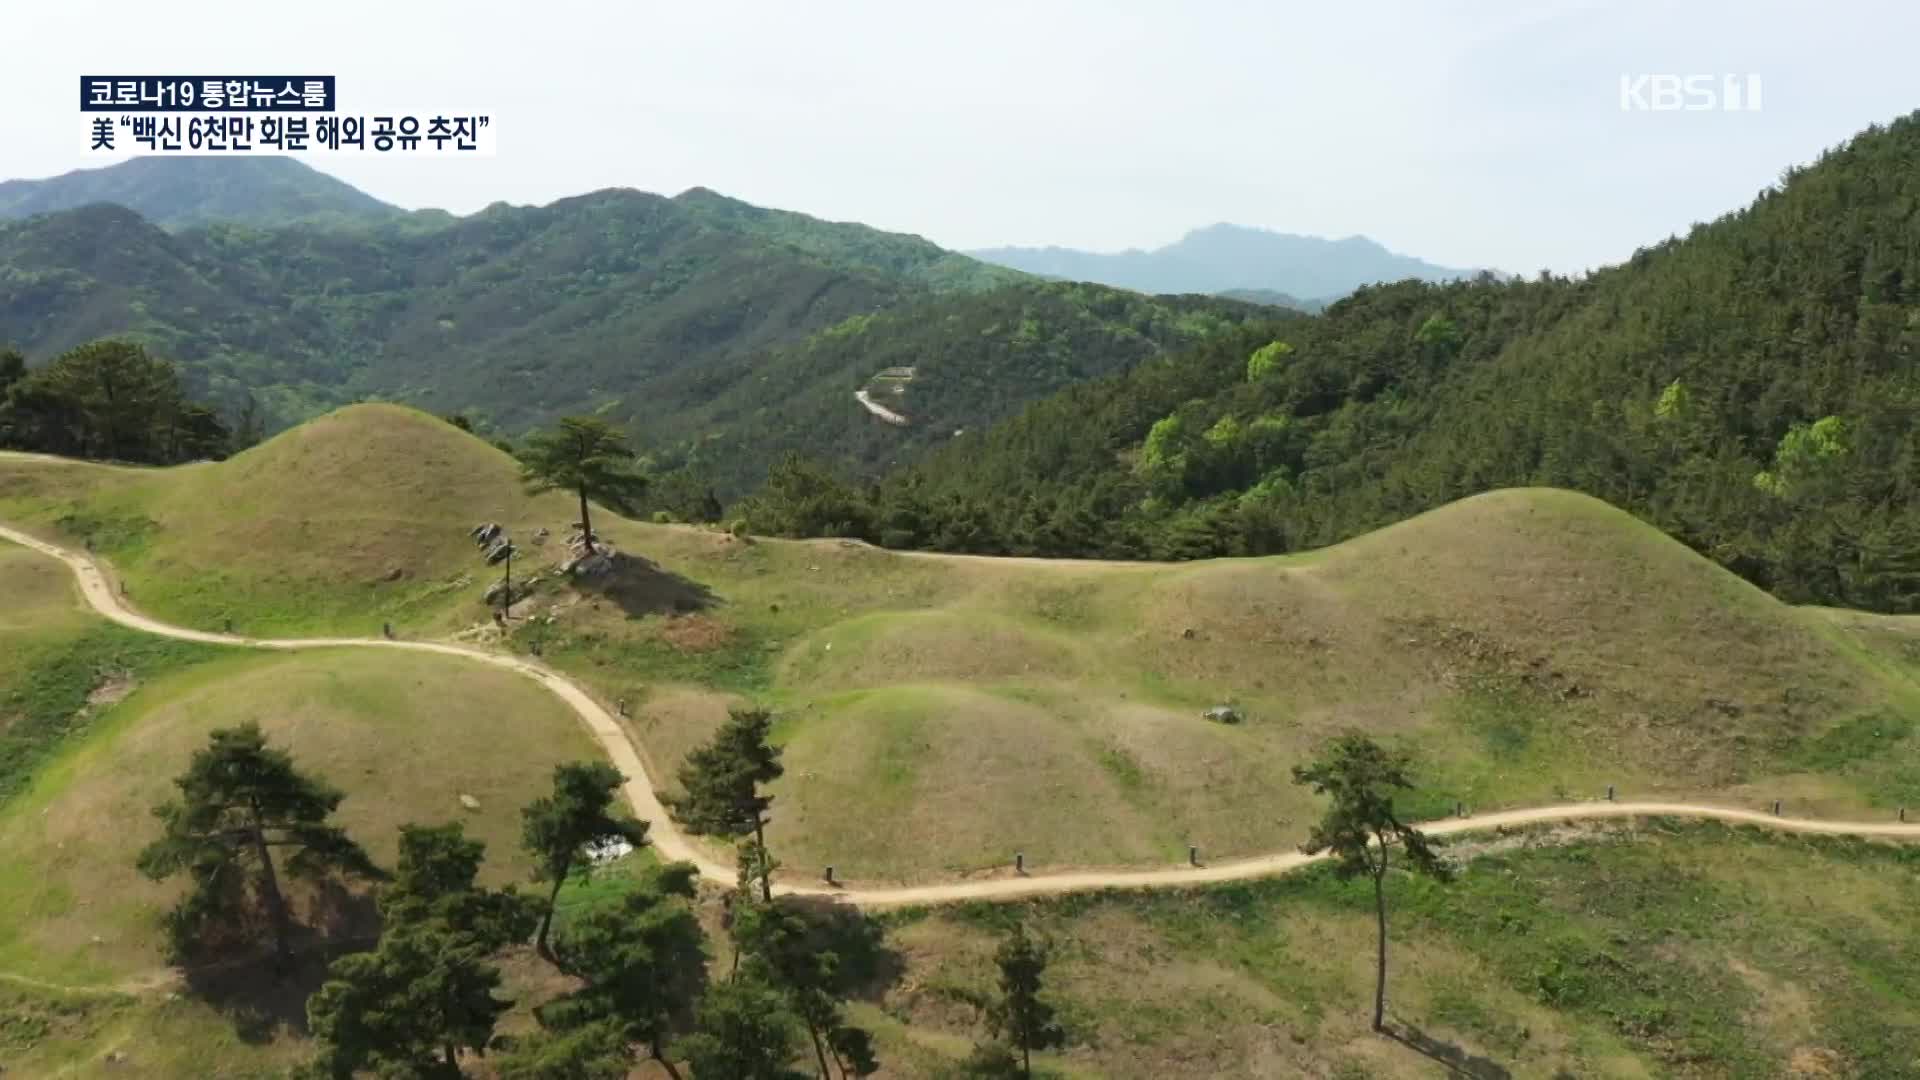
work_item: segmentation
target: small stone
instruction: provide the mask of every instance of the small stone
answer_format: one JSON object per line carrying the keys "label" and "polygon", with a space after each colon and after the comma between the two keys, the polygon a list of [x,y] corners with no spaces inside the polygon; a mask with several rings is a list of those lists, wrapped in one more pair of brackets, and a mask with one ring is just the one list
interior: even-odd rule
{"label": "small stone", "polygon": [[463,793],[459,795],[459,802],[467,809],[472,811],[476,811],[480,809],[480,804],[479,800],[470,794]]}

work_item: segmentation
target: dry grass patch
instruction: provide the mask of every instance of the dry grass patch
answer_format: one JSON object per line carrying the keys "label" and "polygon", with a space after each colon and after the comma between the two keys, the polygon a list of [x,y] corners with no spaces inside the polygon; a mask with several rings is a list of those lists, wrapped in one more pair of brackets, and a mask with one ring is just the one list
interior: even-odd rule
{"label": "dry grass patch", "polygon": [[873,614],[827,625],[788,649],[777,674],[785,685],[806,685],[810,690],[829,691],[926,682],[961,681],[976,682],[1068,678],[1084,670],[1075,649],[1066,641],[1028,629],[1005,617],[974,611],[925,611]]}
{"label": "dry grass patch", "polygon": [[86,615],[69,571],[57,561],[25,548],[0,541],[0,590],[5,594],[5,604],[0,607],[0,641],[14,635],[37,634],[82,622]]}
{"label": "dry grass patch", "polygon": [[824,699],[786,715],[784,723],[786,777],[773,786],[777,801],[768,843],[789,865],[806,872],[830,862],[849,881],[871,882],[925,877],[930,868],[965,874],[1005,866],[1018,849],[1034,867],[1152,861],[1166,857],[1149,839],[1157,830],[1089,751],[1083,733],[1040,707],[955,686],[909,686]]}
{"label": "dry grass patch", "polygon": [[[1467,647],[1497,668],[1540,672],[1551,685],[1600,698],[1610,713],[1697,759],[1702,750],[1729,752],[1814,731],[1837,713],[1873,703],[1876,695],[1862,692],[1862,675],[1841,660],[1806,618],[1623,512],[1576,493],[1528,489],[1498,492],[1463,500],[1331,549],[1319,573],[1353,603],[1432,629],[1418,648]],[[1737,743],[1704,728],[1740,735]]]}
{"label": "dry grass patch", "polygon": [[636,736],[643,751],[643,758],[656,782],[669,785],[686,756],[709,740],[726,719],[729,708],[743,704],[743,699],[694,687],[666,686],[654,689],[630,709],[632,715],[627,726]]}

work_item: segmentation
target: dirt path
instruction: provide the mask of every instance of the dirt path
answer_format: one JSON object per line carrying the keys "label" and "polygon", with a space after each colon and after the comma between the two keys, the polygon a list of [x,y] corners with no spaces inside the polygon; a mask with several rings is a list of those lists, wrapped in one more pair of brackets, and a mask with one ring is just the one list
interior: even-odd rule
{"label": "dirt path", "polygon": [[[174,626],[132,611],[109,583],[106,573],[89,557],[1,524],[0,536],[64,562],[73,573],[87,602],[104,617],[138,630],[184,640],[255,648],[288,650],[347,647],[389,648],[452,655],[507,670],[535,681],[568,705],[627,779],[623,787],[636,815],[651,823],[651,843],[662,859],[694,862],[703,878],[726,886],[735,883],[735,867],[711,859],[676,828],[659,799],[634,746],[617,720],[580,685],[547,667],[516,656],[448,643],[356,638],[265,639],[205,632]],[[1062,871],[902,887],[867,888],[777,884],[779,894],[831,897],[867,908],[1024,897],[1113,888],[1179,887],[1271,876],[1306,866],[1318,859],[1291,851],[1212,864],[1158,869]],[[1597,801],[1496,812],[1430,822],[1421,827],[1430,834],[1441,835],[1571,820],[1663,816],[1718,820],[1795,832],[1920,840],[1920,823],[1822,821],[1778,816],[1732,807],[1676,802],[1613,802]]]}
{"label": "dirt path", "polygon": [[886,422],[898,426],[907,426],[910,422],[907,417],[874,401],[864,388],[855,393],[856,400],[868,411],[873,415]]}

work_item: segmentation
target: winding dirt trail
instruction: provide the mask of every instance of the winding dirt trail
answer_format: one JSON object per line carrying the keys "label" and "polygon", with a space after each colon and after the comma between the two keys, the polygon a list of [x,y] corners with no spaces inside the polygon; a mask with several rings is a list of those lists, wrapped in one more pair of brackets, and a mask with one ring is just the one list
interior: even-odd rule
{"label": "winding dirt trail", "polygon": [[[1,524],[0,537],[62,561],[72,571],[89,606],[110,620],[141,631],[184,640],[252,648],[289,650],[352,647],[400,649],[456,656],[510,671],[535,681],[568,705],[627,779],[623,788],[636,815],[651,823],[650,841],[662,859],[694,862],[703,878],[728,886],[735,882],[736,868],[713,860],[675,827],[650,781],[636,748],[616,719],[577,683],[543,665],[511,655],[452,643],[359,638],[265,639],[200,631],[168,624],[131,610],[94,559]],[[1257,878],[1292,871],[1324,858],[1291,851],[1203,865],[1156,869],[1067,871],[910,886],[873,888],[777,884],[777,894],[827,897],[868,908],[1026,897],[1113,888],[1167,888]],[[1656,816],[1708,819],[1802,833],[1920,840],[1920,823],[1828,821],[1778,816],[1734,807],[1678,802],[1617,802],[1595,801],[1487,813],[1426,823],[1421,829],[1434,836],[1565,821]]]}

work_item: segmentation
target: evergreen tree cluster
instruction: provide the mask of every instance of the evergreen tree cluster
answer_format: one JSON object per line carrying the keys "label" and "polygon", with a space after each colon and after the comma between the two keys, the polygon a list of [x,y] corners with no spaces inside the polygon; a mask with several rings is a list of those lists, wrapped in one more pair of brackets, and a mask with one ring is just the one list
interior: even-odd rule
{"label": "evergreen tree cluster", "polygon": [[103,340],[76,346],[39,368],[29,370],[20,351],[0,348],[0,448],[147,464],[167,464],[222,457],[259,439],[258,423],[249,412],[231,428],[214,408],[188,399],[173,364],[148,354],[141,345],[123,341]]}
{"label": "evergreen tree cluster", "polygon": [[[139,853],[138,867],[155,880],[185,876],[190,886],[166,921],[178,960],[233,965],[264,939],[276,974],[285,974],[304,952],[330,944],[298,915],[297,879],[324,898],[345,878],[376,882],[379,936],[374,946],[335,957],[305,1005],[316,1053],[297,1072],[315,1080],[358,1076],[459,1077],[475,1057],[489,1057],[489,1074],[517,1080],[577,1080],[625,1077],[642,1056],[677,1078],[684,1062],[700,1077],[777,1080],[812,1076],[798,1061],[817,1065],[819,1080],[848,1080],[877,1070],[872,1035],[846,1019],[844,1000],[876,977],[882,949],[879,927],[855,911],[774,897],[758,828],[769,801],[757,788],[779,774],[778,752],[767,743],[769,714],[743,710],[682,774],[693,794],[676,806],[720,832],[751,837],[752,860],[725,906],[732,960],[726,981],[710,986],[708,941],[699,916],[698,870],[690,863],[647,864],[616,898],[585,904],[556,926],[553,918],[562,886],[613,838],[644,846],[648,825],[617,810],[622,775],[601,761],[557,765],[551,792],[523,807],[523,842],[545,896],[478,884],[486,848],[458,824],[401,826],[397,867],[388,873],[332,820],[344,794],[268,743],[257,723],[216,731],[174,783],[179,795],[155,808],[162,834]],[[534,949],[573,984],[532,1010],[539,1029],[513,1037],[495,1030],[514,1002],[502,996],[501,954],[531,939]]]}

